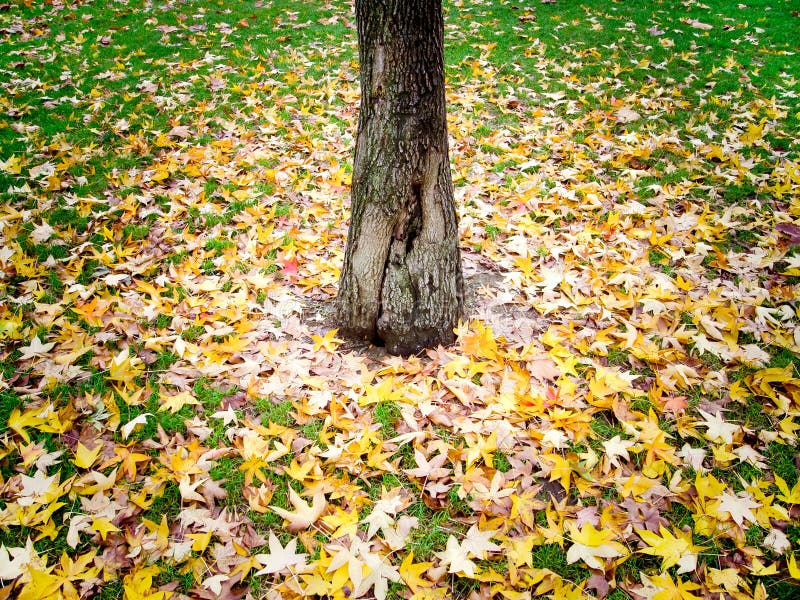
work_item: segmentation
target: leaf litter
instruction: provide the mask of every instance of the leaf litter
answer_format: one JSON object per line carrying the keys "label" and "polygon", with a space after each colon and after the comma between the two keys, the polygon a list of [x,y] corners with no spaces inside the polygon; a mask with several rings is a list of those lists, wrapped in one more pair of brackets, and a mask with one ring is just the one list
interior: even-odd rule
{"label": "leaf litter", "polygon": [[[797,234],[800,221],[797,72],[790,46],[768,45],[764,26],[689,1],[683,18],[660,8],[638,23],[617,3],[561,15],[559,8],[455,3],[448,8],[450,144],[470,308],[454,346],[400,359],[342,341],[328,317],[342,260],[358,88],[352,14],[345,2],[314,3],[292,12],[266,2],[216,9],[195,1],[159,6],[131,0],[106,11],[59,2],[3,9],[2,162],[0,337],[2,420],[0,435],[0,597],[243,598],[342,597],[615,597],[619,598],[790,597],[797,589],[798,512],[797,418],[800,402]],[[755,47],[752,64],[728,54],[707,68],[709,35]],[[128,45],[138,26],[153,36],[147,54]],[[602,47],[583,41],[606,30],[625,38]],[[781,65],[768,85],[758,73]]]}

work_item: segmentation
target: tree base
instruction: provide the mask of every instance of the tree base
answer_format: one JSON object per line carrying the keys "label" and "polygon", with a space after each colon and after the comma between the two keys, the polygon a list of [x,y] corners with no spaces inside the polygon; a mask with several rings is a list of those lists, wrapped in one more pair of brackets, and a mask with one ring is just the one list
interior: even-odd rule
{"label": "tree base", "polygon": [[352,182],[352,212],[336,310],[342,334],[385,343],[386,350],[394,354],[414,354],[425,348],[451,343],[464,303],[457,223],[449,161],[444,86],[443,51],[443,26],[440,2],[425,0],[391,0],[379,3],[368,0],[356,0],[356,13],[358,26],[362,94]]}

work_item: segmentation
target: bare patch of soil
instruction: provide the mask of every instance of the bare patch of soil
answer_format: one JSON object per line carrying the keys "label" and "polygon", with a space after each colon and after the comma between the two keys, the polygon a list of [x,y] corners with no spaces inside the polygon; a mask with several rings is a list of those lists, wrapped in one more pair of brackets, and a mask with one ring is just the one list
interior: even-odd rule
{"label": "bare patch of soil", "polygon": [[[478,319],[491,326],[497,337],[504,337],[509,341],[525,344],[530,342],[546,330],[549,323],[531,307],[518,301],[505,292],[503,285],[503,269],[487,258],[475,253],[464,251],[462,255],[464,278],[464,320]],[[334,300],[322,301],[304,298],[300,300],[303,306],[302,321],[312,334],[321,335],[337,326],[334,315]],[[347,340],[338,348],[345,352],[353,352],[377,362],[383,361],[387,356],[384,348],[362,340]]]}

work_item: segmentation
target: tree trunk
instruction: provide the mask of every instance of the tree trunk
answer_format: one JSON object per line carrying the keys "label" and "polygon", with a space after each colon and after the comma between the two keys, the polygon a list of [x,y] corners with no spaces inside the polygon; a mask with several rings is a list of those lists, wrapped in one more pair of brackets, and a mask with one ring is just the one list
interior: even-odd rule
{"label": "tree trunk", "polygon": [[390,354],[412,354],[423,348],[451,343],[463,306],[463,288],[457,224],[448,152],[443,59],[443,25],[441,0],[356,0],[360,69],[361,99],[352,183],[351,218],[336,310],[342,333],[384,343]]}

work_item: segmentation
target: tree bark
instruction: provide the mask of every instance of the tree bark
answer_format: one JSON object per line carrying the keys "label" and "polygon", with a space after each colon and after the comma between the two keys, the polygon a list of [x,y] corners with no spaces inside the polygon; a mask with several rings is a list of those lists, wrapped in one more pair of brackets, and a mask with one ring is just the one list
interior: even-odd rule
{"label": "tree bark", "polygon": [[361,99],[351,192],[351,218],[336,310],[342,332],[384,344],[391,354],[412,354],[423,348],[451,343],[463,308],[463,288],[457,224],[448,152],[443,57],[443,24],[441,0],[356,0],[360,70]]}

